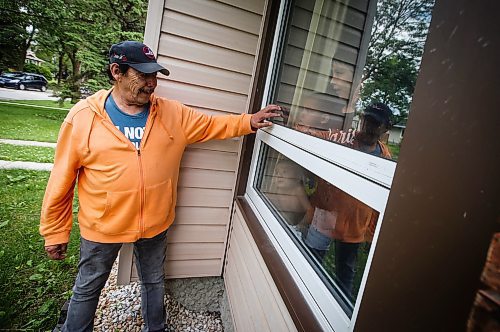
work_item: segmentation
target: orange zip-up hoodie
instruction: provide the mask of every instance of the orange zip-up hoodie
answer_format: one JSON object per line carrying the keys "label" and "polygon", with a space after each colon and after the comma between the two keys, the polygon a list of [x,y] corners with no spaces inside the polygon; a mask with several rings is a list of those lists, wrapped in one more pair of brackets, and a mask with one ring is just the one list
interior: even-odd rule
{"label": "orange zip-up hoodie", "polygon": [[115,127],[104,109],[105,100],[112,90],[102,90],[76,104],[69,112],[60,129],[55,156],[54,166],[49,179],[42,206],[40,232],[45,239],[45,245],[68,243],[72,224],[72,203],[75,183],[78,182],[79,213],[78,218],[82,238],[96,242],[110,243],[133,242],[141,238],[151,238],[167,229],[174,222],[178,178],[181,159],[186,146],[192,143],[241,136],[252,132],[249,114],[211,117],[176,102],[152,95],[150,101],[150,111],[139,150]]}

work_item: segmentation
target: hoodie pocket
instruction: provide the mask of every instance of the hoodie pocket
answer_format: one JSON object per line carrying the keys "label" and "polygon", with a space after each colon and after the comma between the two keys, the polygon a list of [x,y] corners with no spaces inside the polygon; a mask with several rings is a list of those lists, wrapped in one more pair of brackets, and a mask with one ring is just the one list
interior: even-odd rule
{"label": "hoodie pocket", "polygon": [[97,230],[103,234],[114,235],[139,231],[140,196],[138,191],[127,191],[123,192],[107,192],[106,197],[106,204],[102,216],[96,220]]}
{"label": "hoodie pocket", "polygon": [[173,196],[172,183],[170,179],[168,180],[153,186],[146,187],[145,196],[144,221],[146,229],[151,228],[160,228],[164,227],[172,208]]}

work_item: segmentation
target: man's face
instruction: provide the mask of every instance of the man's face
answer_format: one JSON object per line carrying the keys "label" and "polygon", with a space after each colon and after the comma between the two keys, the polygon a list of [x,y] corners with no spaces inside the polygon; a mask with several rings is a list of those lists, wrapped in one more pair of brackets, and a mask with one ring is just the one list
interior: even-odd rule
{"label": "man's face", "polygon": [[382,123],[370,116],[363,116],[361,124],[361,131],[357,135],[359,140],[363,143],[369,145],[376,143],[380,138],[388,129],[386,125]]}
{"label": "man's face", "polygon": [[149,102],[150,97],[157,85],[157,73],[142,73],[130,67],[124,75],[120,73],[116,83],[123,97],[129,104],[140,105],[144,105]]}

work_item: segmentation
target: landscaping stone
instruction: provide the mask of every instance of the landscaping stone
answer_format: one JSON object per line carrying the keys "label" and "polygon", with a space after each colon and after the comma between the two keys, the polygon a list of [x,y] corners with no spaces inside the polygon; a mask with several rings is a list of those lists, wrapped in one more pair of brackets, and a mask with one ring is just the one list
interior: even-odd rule
{"label": "landscaping stone", "polygon": [[[123,331],[140,332],[143,326],[143,320],[140,311],[140,282],[132,282],[128,285],[118,286],[116,281],[117,277],[117,262],[115,262],[109,278],[102,292],[96,313],[94,332]],[[173,298],[169,293],[165,298],[165,303],[168,317],[167,322],[171,331],[180,332],[188,331],[207,332],[224,331],[219,312],[201,312],[187,309]]]}

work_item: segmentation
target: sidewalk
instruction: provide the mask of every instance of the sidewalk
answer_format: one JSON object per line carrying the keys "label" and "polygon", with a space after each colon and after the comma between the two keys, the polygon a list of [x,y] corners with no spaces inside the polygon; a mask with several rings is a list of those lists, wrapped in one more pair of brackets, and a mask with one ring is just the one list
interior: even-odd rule
{"label": "sidewalk", "polygon": [[53,163],[38,163],[34,162],[14,161],[8,161],[0,160],[0,169],[17,169],[30,170],[47,171],[51,171],[53,167]]}
{"label": "sidewalk", "polygon": [[[10,161],[0,160],[0,169],[17,169],[32,170],[47,171],[51,171],[53,167],[53,163],[43,163],[20,161]],[[13,140],[7,139],[0,139],[0,143],[15,145],[28,146],[51,147],[55,149],[56,143],[43,142],[31,141]]]}
{"label": "sidewalk", "polygon": [[0,143],[15,145],[26,146],[33,146],[46,147],[50,147],[55,148],[57,143],[45,142],[34,141],[20,140],[4,139],[0,139]]}

